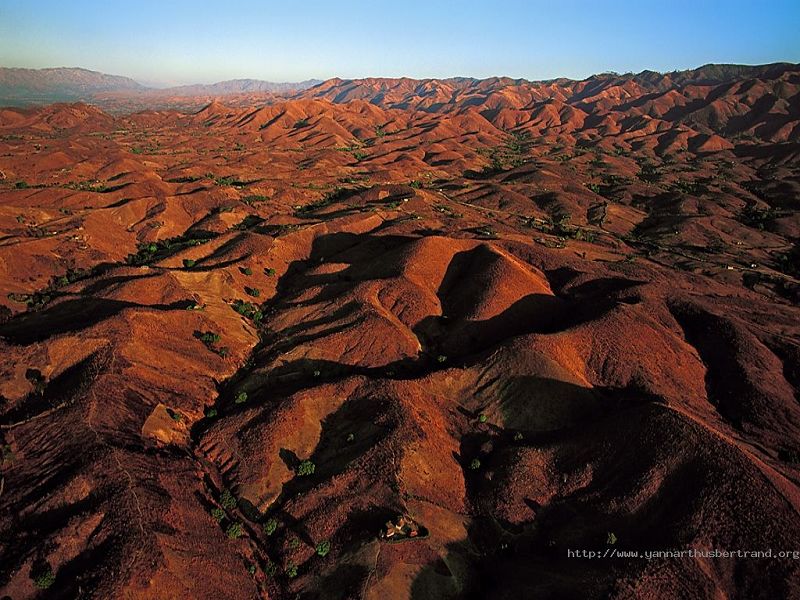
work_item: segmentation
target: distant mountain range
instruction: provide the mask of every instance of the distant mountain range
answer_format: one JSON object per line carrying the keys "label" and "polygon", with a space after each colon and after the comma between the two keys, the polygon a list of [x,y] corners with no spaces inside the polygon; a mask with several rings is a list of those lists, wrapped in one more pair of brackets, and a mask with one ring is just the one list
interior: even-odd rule
{"label": "distant mountain range", "polygon": [[309,80],[296,83],[274,82],[252,79],[238,79],[205,85],[197,84],[159,89],[145,86],[127,77],[117,76],[80,68],[63,68],[29,69],[0,67],[0,105],[19,106],[81,100],[91,101],[101,95],[110,94],[119,94],[191,97],[196,96],[222,96],[246,93],[284,93],[303,90],[319,84],[322,80]]}
{"label": "distant mountain range", "polygon": [[[446,100],[448,94],[530,84],[549,85],[567,85],[576,80],[565,78],[537,82],[503,77],[483,79],[460,77],[442,79],[370,78],[348,80],[335,78],[324,81],[311,79],[295,83],[278,83],[253,79],[236,79],[210,84],[185,85],[161,89],[144,86],[130,78],[111,75],[80,68],[25,69],[0,67],[0,106],[23,106],[85,100],[118,112],[155,106],[177,106],[163,101],[167,98],[191,99],[186,108],[204,98],[252,94],[289,96],[302,92],[305,97],[327,99],[334,102],[362,99],[377,105],[405,108],[412,98],[438,102]],[[646,70],[636,74],[601,73],[581,81],[583,93],[589,97],[598,86],[619,85],[628,82],[645,87],[654,92],[689,85],[717,85],[747,78],[771,78],[797,66],[789,62],[755,66],[728,64],[709,64],[695,69],[662,73]]]}

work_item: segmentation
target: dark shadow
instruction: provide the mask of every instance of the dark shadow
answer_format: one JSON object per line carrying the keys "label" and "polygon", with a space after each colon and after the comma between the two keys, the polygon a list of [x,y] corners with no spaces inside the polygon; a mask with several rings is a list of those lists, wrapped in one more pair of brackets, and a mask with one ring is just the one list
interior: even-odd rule
{"label": "dark shadow", "polygon": [[191,305],[191,301],[181,301],[165,305],[143,305],[132,302],[99,298],[82,298],[63,301],[41,311],[24,313],[0,326],[0,336],[10,343],[18,345],[24,345],[44,340],[57,335],[86,329],[129,308],[136,308],[160,311],[184,310]]}

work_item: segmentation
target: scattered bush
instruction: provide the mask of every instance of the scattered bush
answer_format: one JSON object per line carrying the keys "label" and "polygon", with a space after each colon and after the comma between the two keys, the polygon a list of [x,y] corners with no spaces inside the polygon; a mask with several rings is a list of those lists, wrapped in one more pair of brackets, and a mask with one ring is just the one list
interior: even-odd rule
{"label": "scattered bush", "polygon": [[297,120],[294,124],[293,128],[298,129],[303,128],[309,126],[309,119],[307,118],[302,118]]}
{"label": "scattered bush", "polygon": [[224,510],[218,507],[216,507],[211,511],[211,515],[215,521],[220,522],[225,518],[226,514]]}
{"label": "scattered bush", "polygon": [[276,270],[274,268],[268,267],[264,269],[264,273],[269,276],[273,276],[276,274]]}
{"label": "scattered bush", "polygon": [[447,360],[447,356],[445,355],[438,355],[436,359],[438,363],[445,363]]}
{"label": "scattered bush", "polygon": [[293,562],[289,562],[286,567],[285,573],[288,578],[292,579],[298,576],[298,568]]}
{"label": "scattered bush", "polygon": [[346,441],[347,443],[351,443],[354,441],[355,437],[353,433],[349,433],[347,436]]}
{"label": "scattered bush", "polygon": [[513,437],[514,441],[522,441],[524,436],[523,435],[521,432],[516,432]]}
{"label": "scattered bush", "polygon": [[229,539],[238,539],[242,534],[242,525],[238,522],[232,522],[226,530],[226,534]]}
{"label": "scattered bush", "polygon": [[472,470],[476,470],[480,468],[481,466],[481,462],[478,458],[474,458],[470,463],[469,468]]}
{"label": "scattered bush", "polygon": [[316,554],[321,557],[325,557],[329,553],[331,546],[329,541],[325,540],[320,542],[316,545]]}
{"label": "scattered bush", "polygon": [[235,497],[228,488],[222,490],[220,497],[220,505],[227,510],[231,510],[237,506],[237,501]]}
{"label": "scattered bush", "polygon": [[239,391],[234,400],[235,404],[241,404],[246,402],[248,398],[248,395],[246,391]]}
{"label": "scattered bush", "polygon": [[252,320],[255,324],[259,324],[263,317],[262,311],[254,304],[237,299],[233,302],[232,306],[236,312],[247,318]]}
{"label": "scattered bush", "polygon": [[246,286],[244,289],[247,294],[253,297],[260,297],[260,291],[258,288],[248,287]]}
{"label": "scattered bush", "polygon": [[218,412],[216,408],[212,407],[208,407],[205,411],[205,417],[211,419],[211,418],[215,418],[218,414]]}
{"label": "scattered bush", "polygon": [[213,332],[207,331],[205,332],[195,331],[194,336],[207,346],[209,347],[219,342],[221,338],[220,335]]}
{"label": "scattered bush", "polygon": [[31,571],[31,577],[36,587],[43,590],[50,588],[55,581],[55,576],[49,564],[45,563],[36,569]]}
{"label": "scattered bush", "polygon": [[183,259],[183,266],[188,269],[193,267],[196,265],[196,261],[193,259]]}
{"label": "scattered bush", "polygon": [[297,474],[300,476],[308,476],[314,474],[315,470],[315,465],[312,461],[308,460],[304,460],[298,465],[297,470]]}
{"label": "scattered bush", "polygon": [[252,275],[252,269],[249,267],[242,267],[239,269],[241,273],[248,276]]}
{"label": "scattered bush", "polygon": [[264,523],[263,527],[264,533],[268,536],[273,535],[277,529],[278,525],[278,521],[274,518],[270,518]]}
{"label": "scattered bush", "polygon": [[486,423],[488,419],[486,415],[482,413],[481,413],[478,418],[478,421],[483,424],[484,423]]}

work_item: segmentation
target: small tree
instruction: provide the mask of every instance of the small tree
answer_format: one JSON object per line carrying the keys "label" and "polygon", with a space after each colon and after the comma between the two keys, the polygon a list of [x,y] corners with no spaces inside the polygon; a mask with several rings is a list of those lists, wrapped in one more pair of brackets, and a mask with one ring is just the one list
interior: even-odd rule
{"label": "small tree", "polygon": [[240,522],[233,522],[227,527],[226,534],[229,539],[238,539],[242,534],[242,528]]}
{"label": "small tree", "polygon": [[263,528],[266,535],[270,536],[274,534],[278,526],[278,522],[275,518],[270,518],[264,523]]}
{"label": "small tree", "polygon": [[235,508],[237,505],[237,501],[231,491],[227,489],[223,489],[220,496],[220,503],[222,507],[228,510]]}
{"label": "small tree", "polygon": [[329,553],[331,545],[329,541],[325,540],[320,542],[316,545],[316,554],[321,557],[325,557]]}
{"label": "small tree", "polygon": [[315,470],[315,465],[312,461],[308,460],[303,460],[298,466],[297,470],[297,474],[301,476],[308,476],[314,474]]}
{"label": "small tree", "polygon": [[32,570],[30,576],[37,588],[42,589],[47,589],[52,586],[55,580],[55,576],[49,564],[43,563],[39,568]]}

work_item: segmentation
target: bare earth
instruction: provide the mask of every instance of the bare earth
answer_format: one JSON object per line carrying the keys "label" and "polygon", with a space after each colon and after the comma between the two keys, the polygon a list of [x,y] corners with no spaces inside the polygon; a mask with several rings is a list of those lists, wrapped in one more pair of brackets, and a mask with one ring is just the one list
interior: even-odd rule
{"label": "bare earth", "polygon": [[[800,549],[800,68],[781,68],[529,83],[510,80],[332,80],[290,96],[240,95],[187,114],[169,109],[120,114],[143,99],[105,98],[113,115],[87,103],[0,110],[0,594],[13,598],[391,598],[800,598],[800,561],[789,559],[700,558],[568,558],[568,550]],[[380,527],[404,513],[428,530],[429,536],[393,544],[379,538]],[[33,581],[49,572],[56,578],[45,593]],[[192,102],[176,98],[159,101],[185,109]]]}

